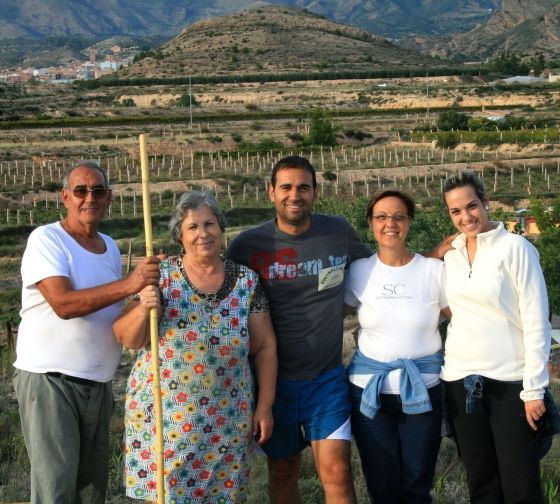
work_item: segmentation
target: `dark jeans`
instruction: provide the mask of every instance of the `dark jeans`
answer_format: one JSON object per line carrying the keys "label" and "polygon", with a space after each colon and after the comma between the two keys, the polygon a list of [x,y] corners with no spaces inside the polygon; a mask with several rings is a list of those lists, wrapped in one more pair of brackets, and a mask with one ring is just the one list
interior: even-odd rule
{"label": "dark jeans", "polygon": [[466,391],[462,380],[445,383],[445,399],[454,428],[461,459],[466,470],[471,504],[527,504],[543,502],[539,473],[539,462],[536,452],[536,442],[535,437],[527,422],[523,403],[519,396],[522,386],[518,384],[498,381],[485,378],[482,399],[483,412],[465,413]]}
{"label": "dark jeans", "polygon": [[381,407],[374,419],[369,419],[360,412],[359,408],[363,389],[350,383],[352,406],[352,430],[360,455],[363,471],[371,501],[377,504],[418,503],[431,503],[432,499],[430,494],[441,438],[441,427],[442,407],[441,384],[428,390],[433,409],[426,413],[409,415],[402,412],[400,395],[381,394]]}

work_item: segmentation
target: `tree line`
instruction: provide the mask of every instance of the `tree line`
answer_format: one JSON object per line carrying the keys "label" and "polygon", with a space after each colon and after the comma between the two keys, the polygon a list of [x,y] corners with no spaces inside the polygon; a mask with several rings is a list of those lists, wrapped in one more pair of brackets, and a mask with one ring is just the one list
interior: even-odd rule
{"label": "tree line", "polygon": [[126,78],[104,77],[92,80],[76,81],[76,86],[90,90],[105,87],[160,85],[216,84],[229,83],[274,82],[353,79],[371,79],[444,76],[455,75],[482,75],[488,73],[488,68],[481,66],[458,67],[438,66],[428,67],[417,66],[413,67],[385,68],[366,70],[328,71],[317,72],[267,73],[240,75],[198,75],[178,77],[134,77]]}

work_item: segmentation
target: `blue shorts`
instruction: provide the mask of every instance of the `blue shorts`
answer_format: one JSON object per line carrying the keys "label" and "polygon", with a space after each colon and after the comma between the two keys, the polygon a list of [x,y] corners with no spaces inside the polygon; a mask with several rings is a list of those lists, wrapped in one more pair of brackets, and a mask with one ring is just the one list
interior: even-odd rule
{"label": "blue shorts", "polygon": [[273,436],[261,447],[270,458],[286,458],[300,452],[313,441],[326,439],[348,420],[351,409],[349,390],[344,367],[342,365],[319,375],[318,379],[302,381],[290,381],[279,378],[276,389],[276,398],[272,409],[274,421]]}

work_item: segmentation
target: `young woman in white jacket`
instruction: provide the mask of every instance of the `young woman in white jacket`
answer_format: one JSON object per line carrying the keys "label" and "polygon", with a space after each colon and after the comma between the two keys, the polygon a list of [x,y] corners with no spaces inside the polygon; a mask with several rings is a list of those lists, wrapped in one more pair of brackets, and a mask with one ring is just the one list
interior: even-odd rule
{"label": "young woman in white jacket", "polygon": [[460,234],[453,242],[453,249],[445,254],[447,299],[453,315],[448,328],[441,376],[446,384],[446,399],[461,458],[465,467],[472,504],[524,503],[543,503],[540,481],[536,432],[546,410],[543,398],[548,381],[547,363],[549,355],[551,331],[546,287],[537,251],[525,238],[505,231],[502,223],[489,221],[488,202],[482,182],[472,172],[461,172],[447,179],[444,188],[444,198],[451,219]]}

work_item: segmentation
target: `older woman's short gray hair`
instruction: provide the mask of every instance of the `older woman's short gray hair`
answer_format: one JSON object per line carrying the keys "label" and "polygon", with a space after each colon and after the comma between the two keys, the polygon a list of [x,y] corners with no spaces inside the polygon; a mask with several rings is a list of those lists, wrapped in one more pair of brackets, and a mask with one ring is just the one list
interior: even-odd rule
{"label": "older woman's short gray hair", "polygon": [[208,207],[216,217],[221,231],[225,231],[226,222],[225,218],[218,205],[213,193],[204,191],[188,191],[182,195],[176,205],[169,223],[169,227],[173,240],[182,246],[182,223],[188,210],[194,210],[204,206]]}

